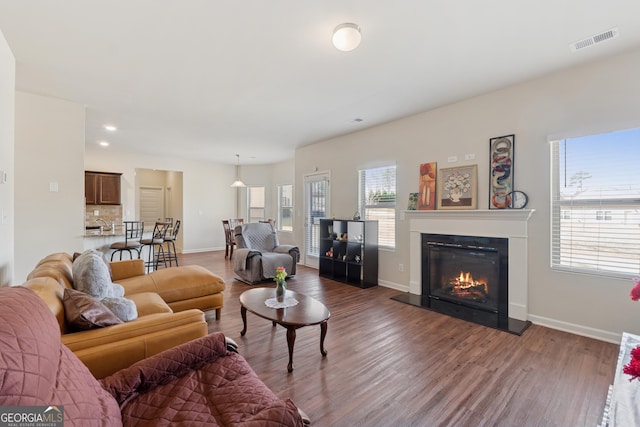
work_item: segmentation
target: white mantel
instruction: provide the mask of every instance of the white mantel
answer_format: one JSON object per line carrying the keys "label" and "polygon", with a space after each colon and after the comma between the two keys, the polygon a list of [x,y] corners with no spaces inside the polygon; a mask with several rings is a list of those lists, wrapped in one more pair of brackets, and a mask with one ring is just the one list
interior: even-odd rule
{"label": "white mantel", "polygon": [[405,217],[409,219],[410,243],[410,276],[409,293],[418,295],[422,294],[421,247],[421,233],[507,238],[509,242],[509,287],[508,294],[509,298],[508,313],[509,317],[525,321],[528,315],[528,285],[527,258],[528,220],[536,210],[524,210],[502,209],[500,210],[441,210],[429,211],[419,210],[403,211]]}

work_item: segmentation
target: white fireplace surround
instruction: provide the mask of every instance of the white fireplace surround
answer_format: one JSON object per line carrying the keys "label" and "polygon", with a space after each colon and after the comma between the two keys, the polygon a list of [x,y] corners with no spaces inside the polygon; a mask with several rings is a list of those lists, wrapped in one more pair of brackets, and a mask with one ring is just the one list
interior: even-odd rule
{"label": "white fireplace surround", "polygon": [[528,314],[528,260],[527,255],[528,221],[535,210],[524,210],[503,209],[499,210],[442,210],[428,211],[420,210],[404,211],[405,216],[410,220],[409,226],[410,236],[410,276],[409,293],[418,295],[422,295],[422,245],[421,234],[439,234],[507,238],[509,243],[509,262],[508,317],[516,319],[526,321]]}

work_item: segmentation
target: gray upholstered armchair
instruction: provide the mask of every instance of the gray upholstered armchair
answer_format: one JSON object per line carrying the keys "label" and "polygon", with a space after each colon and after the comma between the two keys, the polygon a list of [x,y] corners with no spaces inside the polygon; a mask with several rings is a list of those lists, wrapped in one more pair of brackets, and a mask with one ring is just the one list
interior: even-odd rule
{"label": "gray upholstered armchair", "polygon": [[234,231],[235,235],[236,247],[233,260],[234,270],[240,280],[249,284],[255,284],[262,281],[272,279],[275,275],[276,268],[281,266],[285,268],[289,276],[296,275],[296,265],[299,260],[299,248],[292,245],[280,245],[275,229],[271,223],[249,223],[236,226]]}

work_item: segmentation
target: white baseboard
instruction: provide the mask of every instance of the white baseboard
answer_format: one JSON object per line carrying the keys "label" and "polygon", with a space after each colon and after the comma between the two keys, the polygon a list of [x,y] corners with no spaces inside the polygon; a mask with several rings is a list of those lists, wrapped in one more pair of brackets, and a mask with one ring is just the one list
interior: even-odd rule
{"label": "white baseboard", "polygon": [[225,247],[221,247],[219,248],[207,248],[187,249],[183,249],[182,252],[184,254],[199,253],[203,252],[220,251],[225,249]]}
{"label": "white baseboard", "polygon": [[400,291],[405,292],[409,292],[409,288],[408,286],[392,282],[384,281],[379,280],[378,283],[381,287],[382,286]]}
{"label": "white baseboard", "polygon": [[584,326],[561,321],[540,316],[530,315],[527,318],[534,324],[547,327],[554,329],[579,335],[615,344],[620,344],[622,335],[618,333],[592,328]]}

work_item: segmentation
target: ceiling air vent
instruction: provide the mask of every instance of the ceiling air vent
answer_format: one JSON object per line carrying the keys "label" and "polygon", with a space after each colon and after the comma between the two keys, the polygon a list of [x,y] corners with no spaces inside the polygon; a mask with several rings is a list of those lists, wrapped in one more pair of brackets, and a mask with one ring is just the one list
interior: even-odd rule
{"label": "ceiling air vent", "polygon": [[610,39],[618,37],[619,33],[618,28],[614,28],[603,32],[581,40],[575,42],[570,44],[571,51],[577,51],[597,44]]}

